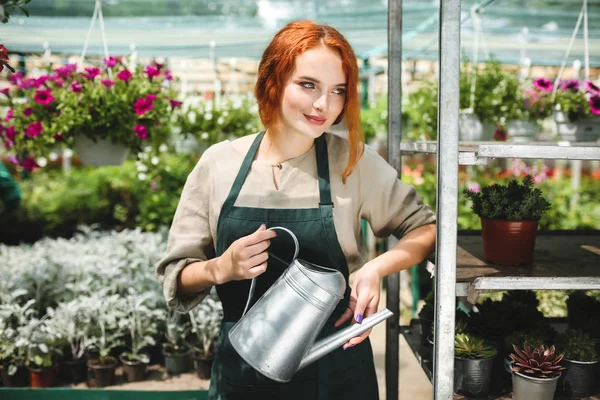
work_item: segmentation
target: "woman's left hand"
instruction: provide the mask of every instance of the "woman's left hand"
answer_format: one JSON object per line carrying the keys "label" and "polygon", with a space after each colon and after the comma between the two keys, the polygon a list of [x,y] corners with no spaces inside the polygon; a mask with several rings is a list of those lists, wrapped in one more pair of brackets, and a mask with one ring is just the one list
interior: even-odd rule
{"label": "woman's left hand", "polygon": [[[353,323],[361,323],[363,319],[377,312],[380,297],[381,277],[376,265],[371,263],[367,263],[359,270],[356,273],[353,280],[349,304],[348,308],[334,324],[336,328],[340,326],[353,317]],[[372,328],[362,334],[351,339],[343,345],[343,349],[345,350],[358,344],[365,340],[371,332]]]}

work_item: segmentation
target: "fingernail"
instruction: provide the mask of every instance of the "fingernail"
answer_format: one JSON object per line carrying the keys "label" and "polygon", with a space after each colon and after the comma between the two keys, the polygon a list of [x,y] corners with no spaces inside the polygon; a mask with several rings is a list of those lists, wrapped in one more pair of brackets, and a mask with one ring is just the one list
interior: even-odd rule
{"label": "fingernail", "polygon": [[358,323],[362,323],[363,318],[361,314],[359,314],[356,316],[356,320]]}

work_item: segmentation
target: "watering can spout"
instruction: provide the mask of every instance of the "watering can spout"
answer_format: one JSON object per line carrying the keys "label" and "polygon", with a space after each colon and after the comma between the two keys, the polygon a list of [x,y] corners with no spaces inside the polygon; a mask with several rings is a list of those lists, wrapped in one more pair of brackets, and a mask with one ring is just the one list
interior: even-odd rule
{"label": "watering can spout", "polygon": [[393,313],[388,309],[384,309],[364,319],[361,324],[355,323],[327,337],[320,340],[313,345],[303,358],[297,370],[299,370],[305,367],[341,346],[352,338],[360,335],[393,315]]}

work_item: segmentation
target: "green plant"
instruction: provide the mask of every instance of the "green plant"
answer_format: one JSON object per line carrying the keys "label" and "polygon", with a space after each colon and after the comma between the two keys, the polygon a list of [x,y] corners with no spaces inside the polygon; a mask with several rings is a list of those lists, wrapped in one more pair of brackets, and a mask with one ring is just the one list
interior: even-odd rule
{"label": "green plant", "polygon": [[577,80],[565,80],[560,82],[554,101],[557,110],[564,112],[567,116],[570,122],[575,122],[596,115],[600,115],[600,89],[590,81],[586,81],[582,84]]}
{"label": "green plant", "polygon": [[566,301],[569,324],[570,327],[576,329],[581,329],[595,338],[600,338],[600,301],[590,295],[584,291],[575,291],[571,293]]}
{"label": "green plant", "polygon": [[162,346],[163,350],[166,355],[179,354],[185,353],[189,350],[189,346],[185,340],[190,330],[190,324],[188,320],[189,316],[177,312],[172,309],[169,309],[166,324],[165,338],[168,340]]}
{"label": "green plant", "polygon": [[221,322],[223,318],[223,310],[222,305],[217,296],[210,294],[197,306],[189,312],[191,327],[191,332],[192,340],[189,344],[197,356],[206,359],[212,358],[216,352],[217,341],[221,328]]}
{"label": "green plant", "polygon": [[536,348],[547,343],[542,336],[537,332],[532,330],[530,331],[516,331],[511,333],[505,338],[503,347],[505,354],[509,354],[513,349],[513,344],[521,344],[526,343],[535,348]]}
{"label": "green plant", "polygon": [[483,339],[477,337],[466,333],[459,333],[455,335],[455,343],[454,347],[455,351],[455,356],[464,358],[477,359],[485,359],[494,357],[497,353],[497,349],[492,346],[485,344]]}
{"label": "green plant", "polygon": [[528,343],[524,343],[522,351],[515,345],[513,345],[514,353],[510,354],[512,362],[512,371],[521,373],[527,376],[538,378],[553,378],[560,375],[560,371],[566,369],[560,365],[560,361],[564,358],[562,354],[557,354],[554,345],[547,349],[544,345],[539,346],[532,349]]}
{"label": "green plant", "polygon": [[433,140],[437,138],[438,102],[438,85],[436,80],[425,80],[418,89],[404,97],[403,102],[403,113],[406,115],[407,125],[405,129],[408,132],[407,137],[412,140]]}
{"label": "green plant", "polygon": [[588,334],[581,330],[576,330],[570,329],[557,337],[556,345],[557,349],[563,353],[565,358],[570,360],[584,362],[598,361],[598,355],[595,348],[595,344]]}
{"label": "green plant", "polygon": [[544,198],[541,190],[533,187],[533,179],[531,175],[527,175],[523,180],[523,184],[519,184],[517,180],[513,179],[507,185],[495,184],[482,188],[480,192],[477,192],[466,189],[462,192],[466,198],[472,201],[472,211],[480,217],[490,219],[498,219],[515,221],[530,220],[539,220],[550,207],[550,203]]}

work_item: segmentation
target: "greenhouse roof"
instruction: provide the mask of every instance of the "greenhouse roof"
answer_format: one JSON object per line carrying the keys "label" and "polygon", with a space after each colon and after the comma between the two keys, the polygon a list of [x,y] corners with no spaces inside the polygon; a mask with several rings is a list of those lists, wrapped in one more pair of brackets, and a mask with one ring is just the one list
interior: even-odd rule
{"label": "greenhouse roof", "polygon": [[[299,19],[310,19],[336,27],[348,38],[359,56],[387,56],[387,1],[332,0],[322,3],[317,0],[301,1],[231,1],[181,0],[175,3],[169,0],[105,0],[103,4],[105,29],[109,53],[114,54],[128,54],[133,43],[141,56],[209,57],[211,40],[215,43],[215,56],[221,57],[259,58],[266,45],[276,31],[289,21]],[[582,8],[582,1],[568,0],[556,1],[488,0],[480,2],[486,7],[479,13],[482,23],[483,37],[480,59],[491,53],[506,63],[518,63],[522,55],[530,57],[533,64],[560,65]],[[9,23],[1,26],[0,37],[10,52],[42,53],[46,41],[54,54],[80,54],[93,14],[94,0],[65,0],[58,2],[47,0],[36,0],[30,4],[30,18],[14,14]],[[437,59],[438,1],[403,0],[403,58]],[[590,61],[591,66],[600,66],[600,0],[588,0],[588,18]],[[465,57],[471,55],[474,35],[473,23],[468,12],[474,1],[463,1],[462,47]],[[568,60],[584,60],[583,22]],[[97,21],[91,37],[88,54],[103,55],[99,25]],[[72,4],[72,8],[61,8],[56,4]],[[527,38],[523,34],[523,27],[528,29]]]}

